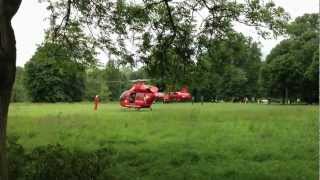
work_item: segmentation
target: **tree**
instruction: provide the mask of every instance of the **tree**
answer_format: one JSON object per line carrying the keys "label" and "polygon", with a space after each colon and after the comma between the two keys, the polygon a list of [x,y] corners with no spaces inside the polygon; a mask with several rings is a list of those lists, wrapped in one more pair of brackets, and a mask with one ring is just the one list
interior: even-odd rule
{"label": "tree", "polygon": [[92,101],[94,97],[94,96],[98,94],[101,100],[101,101],[105,101],[110,100],[111,93],[106,83],[105,82],[105,74],[104,70],[101,70],[97,68],[92,68],[88,70],[87,71],[86,81],[85,86],[85,100]]}
{"label": "tree", "polygon": [[[63,1],[51,0],[46,0],[49,4],[48,8],[51,12],[51,28],[56,37],[64,37],[66,42],[73,38],[64,35],[63,29],[68,26],[73,22],[83,25],[82,28],[90,32],[89,35],[100,48],[107,50],[116,57],[117,61],[125,63],[136,64],[136,62],[142,62],[146,65],[153,64],[159,64],[161,73],[166,73],[166,63],[170,61],[171,57],[177,57],[173,61],[181,67],[192,62],[192,56],[196,47],[193,46],[198,37],[204,36],[213,39],[224,37],[228,32],[232,31],[234,22],[237,22],[256,27],[257,31],[264,37],[268,37],[272,34],[277,35],[282,34],[289,17],[282,7],[278,7],[272,2],[265,3],[259,0],[239,2],[235,1],[216,1],[202,0],[186,1],[152,0],[137,2],[121,0],[113,1],[77,1],[67,0]],[[197,22],[198,17],[195,15],[201,11],[205,15],[201,21]],[[132,42],[134,48],[127,42]],[[160,48],[160,52],[156,51]]]}
{"label": "tree", "polygon": [[294,56],[290,55],[282,55],[284,56],[279,56],[266,65],[262,70],[262,75],[265,79],[266,86],[268,90],[267,93],[274,97],[281,97],[284,104],[288,98],[295,98],[299,97],[299,91],[300,85],[303,80],[303,70],[301,64],[295,60]]}
{"label": "tree", "polygon": [[85,76],[84,67],[71,60],[67,55],[69,50],[57,44],[45,43],[44,45],[40,46],[35,54],[27,64],[26,62],[25,69],[26,73],[25,78],[25,85],[31,98],[32,102],[68,102],[81,101],[83,97],[84,93],[84,80]]}
{"label": "tree", "polygon": [[316,51],[314,55],[312,63],[308,66],[305,72],[304,77],[304,85],[303,85],[305,89],[302,96],[307,102],[314,102],[319,103],[319,51]]}
{"label": "tree", "polygon": [[289,38],[279,43],[270,53],[267,57],[266,62],[261,72],[262,83],[264,86],[264,90],[267,95],[274,97],[282,97],[284,103],[289,98],[293,99],[300,98],[309,103],[315,102],[319,101],[318,95],[319,88],[318,84],[319,74],[318,66],[319,48],[319,39],[318,14],[306,14],[298,18],[288,26],[288,30]]}
{"label": "tree", "polygon": [[26,91],[27,91],[25,87],[23,82],[25,74],[25,72],[23,68],[21,67],[17,67],[16,72],[16,79],[13,88],[12,93],[11,102],[24,102],[28,100],[29,99]]}
{"label": "tree", "polygon": [[128,72],[127,76],[129,80],[145,79],[147,79],[150,77],[147,74],[146,69],[145,71],[146,67],[142,67],[136,70],[130,70],[126,72]]}
{"label": "tree", "polygon": [[37,102],[71,102],[80,101],[83,99],[85,86],[85,68],[96,65],[96,59],[94,56],[96,55],[95,46],[90,40],[82,31],[79,24],[75,22],[71,22],[63,31],[63,36],[71,37],[71,39],[66,42],[67,44],[63,41],[63,37],[55,37],[55,34],[47,32],[44,43],[40,46],[35,54],[26,65],[26,74],[25,83],[32,101]]}
{"label": "tree", "polygon": [[230,32],[227,37],[224,39],[213,40],[203,39],[200,45],[207,50],[200,55],[196,64],[194,75],[193,85],[200,90],[202,95],[208,100],[213,98],[226,99],[246,97],[258,97],[258,78],[261,61],[261,54],[259,45],[240,33]]}
{"label": "tree", "polygon": [[14,83],[16,67],[16,54],[15,37],[13,29],[11,24],[11,20],[16,13],[21,3],[21,0],[0,0],[0,179],[7,180],[8,178],[7,163],[6,142],[6,138],[7,118],[12,88]]}
{"label": "tree", "polygon": [[246,95],[244,89],[247,86],[245,86],[248,80],[247,75],[241,68],[238,68],[233,65],[232,65],[225,67],[225,71],[222,77],[222,80],[220,90],[219,88],[221,96],[225,98],[224,99],[232,98],[236,97],[235,98],[245,97]]}
{"label": "tree", "polygon": [[[151,54],[142,58],[143,62],[146,66],[146,69],[149,76],[155,79],[158,79],[159,86],[174,86],[171,90],[175,90],[176,86],[182,86],[191,80],[189,75],[191,71],[194,64],[194,59],[191,57],[195,55],[195,51],[193,43],[192,26],[189,24],[183,26],[183,35],[178,37],[170,43],[172,37],[169,35],[158,33],[157,38],[157,44],[152,47],[147,46]],[[165,14],[163,14],[163,20],[166,18]]]}
{"label": "tree", "polygon": [[105,82],[106,84],[109,88],[111,95],[111,100],[114,101],[119,100],[120,94],[121,96],[122,91],[128,88],[128,82],[127,78],[123,72],[122,73],[119,67],[113,60],[109,60],[106,66],[105,73]]}

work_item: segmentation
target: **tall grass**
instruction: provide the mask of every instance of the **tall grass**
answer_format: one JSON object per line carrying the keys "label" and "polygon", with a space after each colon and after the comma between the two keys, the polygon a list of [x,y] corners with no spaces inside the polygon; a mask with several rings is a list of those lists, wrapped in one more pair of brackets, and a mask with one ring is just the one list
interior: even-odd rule
{"label": "tall grass", "polygon": [[39,146],[50,144],[60,144],[72,150],[80,149],[88,152],[104,148],[113,148],[116,153],[112,154],[112,164],[108,172],[118,179],[182,179],[255,180],[316,180],[318,176],[318,106],[292,106],[245,104],[188,104],[154,104],[153,111],[147,110],[136,111],[121,109],[116,103],[102,104],[97,112],[93,112],[93,105],[86,103],[78,103],[76,104],[12,104],[10,111],[8,132],[9,136],[19,136],[19,142],[29,151]]}

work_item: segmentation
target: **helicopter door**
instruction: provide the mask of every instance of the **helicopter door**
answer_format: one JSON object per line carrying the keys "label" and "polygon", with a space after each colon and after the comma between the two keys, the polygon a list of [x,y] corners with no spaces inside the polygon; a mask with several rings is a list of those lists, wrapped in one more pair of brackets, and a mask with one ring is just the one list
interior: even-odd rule
{"label": "helicopter door", "polygon": [[136,98],[136,93],[131,93],[129,97],[129,103],[134,103]]}

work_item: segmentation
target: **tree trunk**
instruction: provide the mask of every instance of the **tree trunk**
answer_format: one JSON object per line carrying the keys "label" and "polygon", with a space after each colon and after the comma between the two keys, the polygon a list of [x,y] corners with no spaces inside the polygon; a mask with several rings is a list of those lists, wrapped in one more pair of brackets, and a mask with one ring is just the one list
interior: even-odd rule
{"label": "tree trunk", "polygon": [[6,142],[6,132],[7,118],[8,110],[10,99],[10,91],[6,91],[8,92],[1,92],[0,97],[0,179],[3,180],[7,180],[8,178],[8,170],[7,161]]}
{"label": "tree trunk", "polygon": [[285,89],[282,89],[282,104],[284,105],[286,102],[286,94]]}
{"label": "tree trunk", "polygon": [[286,86],[285,91],[285,100],[286,104],[291,104],[289,103],[289,99],[288,96],[289,98],[288,93],[288,88]]}
{"label": "tree trunk", "polygon": [[21,3],[21,0],[0,0],[0,180],[8,180],[7,152],[6,151],[6,134],[8,111],[12,87],[14,83],[16,68],[16,45],[14,33],[11,23],[12,18],[17,11]]}
{"label": "tree trunk", "polygon": [[[16,65],[15,67],[16,57],[15,41],[12,29],[10,23],[5,25],[0,21],[0,44],[2,49],[0,51],[0,180],[7,180],[8,178],[7,160],[6,145],[6,133],[7,121],[8,109],[10,101],[11,92],[15,77]],[[10,41],[10,43],[3,43],[3,39]]]}
{"label": "tree trunk", "polygon": [[282,94],[282,104],[288,104],[288,102],[289,98],[287,97],[289,97],[288,94],[288,89],[286,86],[284,89],[283,87]]}

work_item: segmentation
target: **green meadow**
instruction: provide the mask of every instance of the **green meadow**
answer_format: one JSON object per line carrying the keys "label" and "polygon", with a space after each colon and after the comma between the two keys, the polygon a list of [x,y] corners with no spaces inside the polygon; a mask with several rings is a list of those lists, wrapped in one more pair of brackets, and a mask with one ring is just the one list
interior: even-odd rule
{"label": "green meadow", "polygon": [[109,156],[111,161],[104,167],[114,179],[146,179],[155,180],[159,179],[172,180],[186,179],[200,180],[316,180],[318,176],[319,137],[318,130],[318,106],[239,104],[226,103],[216,104],[193,104],[189,103],[173,104],[154,104],[152,111],[146,109],[138,111],[134,110],[121,109],[117,103],[110,103],[102,104],[97,112],[93,112],[93,104],[89,103],[61,104],[35,104],[24,103],[10,105],[8,132],[8,137],[18,137],[18,142],[29,152],[38,147],[53,144],[60,144],[64,147],[73,151],[79,151],[90,152],[105,148],[112,149]]}

